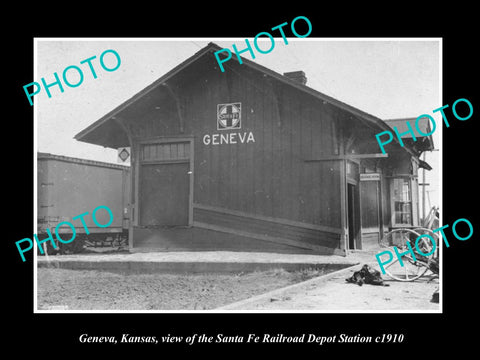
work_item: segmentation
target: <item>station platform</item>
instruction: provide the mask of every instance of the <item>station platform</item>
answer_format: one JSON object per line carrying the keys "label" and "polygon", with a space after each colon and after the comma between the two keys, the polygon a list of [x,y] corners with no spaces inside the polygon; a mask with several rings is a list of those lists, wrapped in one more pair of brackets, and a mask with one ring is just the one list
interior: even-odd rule
{"label": "station platform", "polygon": [[376,261],[374,255],[368,252],[353,253],[347,256],[294,254],[251,252],[218,251],[172,252],[143,252],[119,253],[111,253],[105,254],[99,253],[60,255],[37,256],[37,267],[88,270],[99,270],[119,272],[156,273],[225,273],[261,271],[277,268],[281,268],[290,271],[300,270],[306,268],[324,269],[331,271],[337,270],[364,262]]}

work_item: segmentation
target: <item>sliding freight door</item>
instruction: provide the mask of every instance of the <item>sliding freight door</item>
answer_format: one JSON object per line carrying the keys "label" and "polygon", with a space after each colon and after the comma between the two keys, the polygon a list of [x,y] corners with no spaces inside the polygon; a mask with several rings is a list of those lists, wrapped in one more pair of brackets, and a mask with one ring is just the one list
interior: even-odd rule
{"label": "sliding freight door", "polygon": [[142,144],[140,149],[139,188],[139,226],[158,226],[162,227],[179,226],[186,226],[190,224],[192,186],[191,179],[192,175],[190,157],[191,141],[173,142],[163,142]]}

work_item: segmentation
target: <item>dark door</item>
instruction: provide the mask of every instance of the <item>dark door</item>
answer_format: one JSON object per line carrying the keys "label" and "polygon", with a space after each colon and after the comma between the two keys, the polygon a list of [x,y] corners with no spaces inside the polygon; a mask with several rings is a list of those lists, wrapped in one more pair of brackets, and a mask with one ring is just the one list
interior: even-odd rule
{"label": "dark door", "polygon": [[166,164],[142,164],[140,178],[140,221],[142,226],[171,226],[188,225],[189,203],[189,163],[168,163]]}
{"label": "dark door", "polygon": [[348,189],[347,194],[348,204],[347,208],[348,222],[348,233],[349,237],[348,246],[349,249],[361,249],[360,226],[360,211],[359,196],[357,186],[348,182],[347,187]]}
{"label": "dark door", "polygon": [[371,233],[375,232],[378,233],[381,225],[380,210],[380,181],[362,181],[361,184],[362,213],[362,231],[367,233]]}
{"label": "dark door", "polygon": [[139,172],[139,226],[189,226],[189,215],[191,183],[190,154],[191,146],[189,141],[176,141],[172,142],[165,141],[157,143],[148,143],[141,146],[139,154],[140,163]]}

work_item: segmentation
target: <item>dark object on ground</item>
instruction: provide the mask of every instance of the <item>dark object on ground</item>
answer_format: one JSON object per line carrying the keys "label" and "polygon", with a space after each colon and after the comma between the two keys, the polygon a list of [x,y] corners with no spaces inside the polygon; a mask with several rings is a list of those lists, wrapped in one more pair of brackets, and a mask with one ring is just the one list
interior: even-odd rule
{"label": "dark object on ground", "polygon": [[380,272],[365,264],[360,270],[355,272],[351,277],[345,280],[350,283],[355,283],[361,286],[365,283],[366,284],[376,285],[383,286],[389,286],[389,284],[385,284],[381,276]]}
{"label": "dark object on ground", "polygon": [[435,303],[439,303],[439,290],[438,287],[432,295],[431,302]]}

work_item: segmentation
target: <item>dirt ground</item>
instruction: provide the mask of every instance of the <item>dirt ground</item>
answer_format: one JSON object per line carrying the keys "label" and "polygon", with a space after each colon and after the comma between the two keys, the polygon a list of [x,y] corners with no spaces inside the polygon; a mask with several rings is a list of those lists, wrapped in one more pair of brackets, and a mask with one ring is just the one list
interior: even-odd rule
{"label": "dirt ground", "polygon": [[432,295],[439,286],[438,277],[425,276],[412,282],[402,282],[391,279],[387,275],[383,276],[386,286],[376,286],[365,284],[361,286],[345,282],[346,278],[351,276],[359,267],[355,267],[335,272],[326,276],[312,279],[305,282],[236,303],[224,307],[225,310],[264,310],[287,311],[303,310],[368,312],[373,311],[405,311],[409,312],[440,311],[439,303],[431,302]]}
{"label": "dirt ground", "polygon": [[162,274],[123,274],[92,270],[72,270],[52,268],[39,268],[37,274],[37,305],[39,310],[59,309],[70,310],[197,310],[212,309],[309,279],[324,274],[319,270],[307,270],[292,272],[279,269],[260,272],[233,274],[194,274],[190,275]]}
{"label": "dirt ground", "polygon": [[[136,273],[126,274],[95,270],[71,270],[56,268],[39,267],[37,271],[38,286],[37,303],[39,310],[209,310],[219,308],[223,310],[324,311],[424,311],[437,311],[441,308],[438,303],[431,302],[432,295],[439,286],[439,278],[431,279],[427,276],[412,282],[400,282],[383,275],[387,287],[367,285],[360,286],[346,283],[345,279],[349,277],[365,263],[369,263],[379,271],[378,264],[372,263],[375,251],[352,252],[348,258],[355,266],[327,274],[315,269],[291,272],[281,269],[233,274],[224,273],[204,274],[174,274],[152,273],[148,274]],[[250,261],[254,258],[259,261],[267,262],[273,258],[264,254],[212,253],[201,253],[131,254],[119,256],[115,260],[164,261],[194,260],[206,262],[221,258],[225,261]],[[322,260],[334,263],[341,260],[331,256]],[[96,260],[107,262],[107,255],[96,255]],[[296,261],[312,261],[312,259],[296,258]],[[274,255],[277,261],[279,255]]]}

